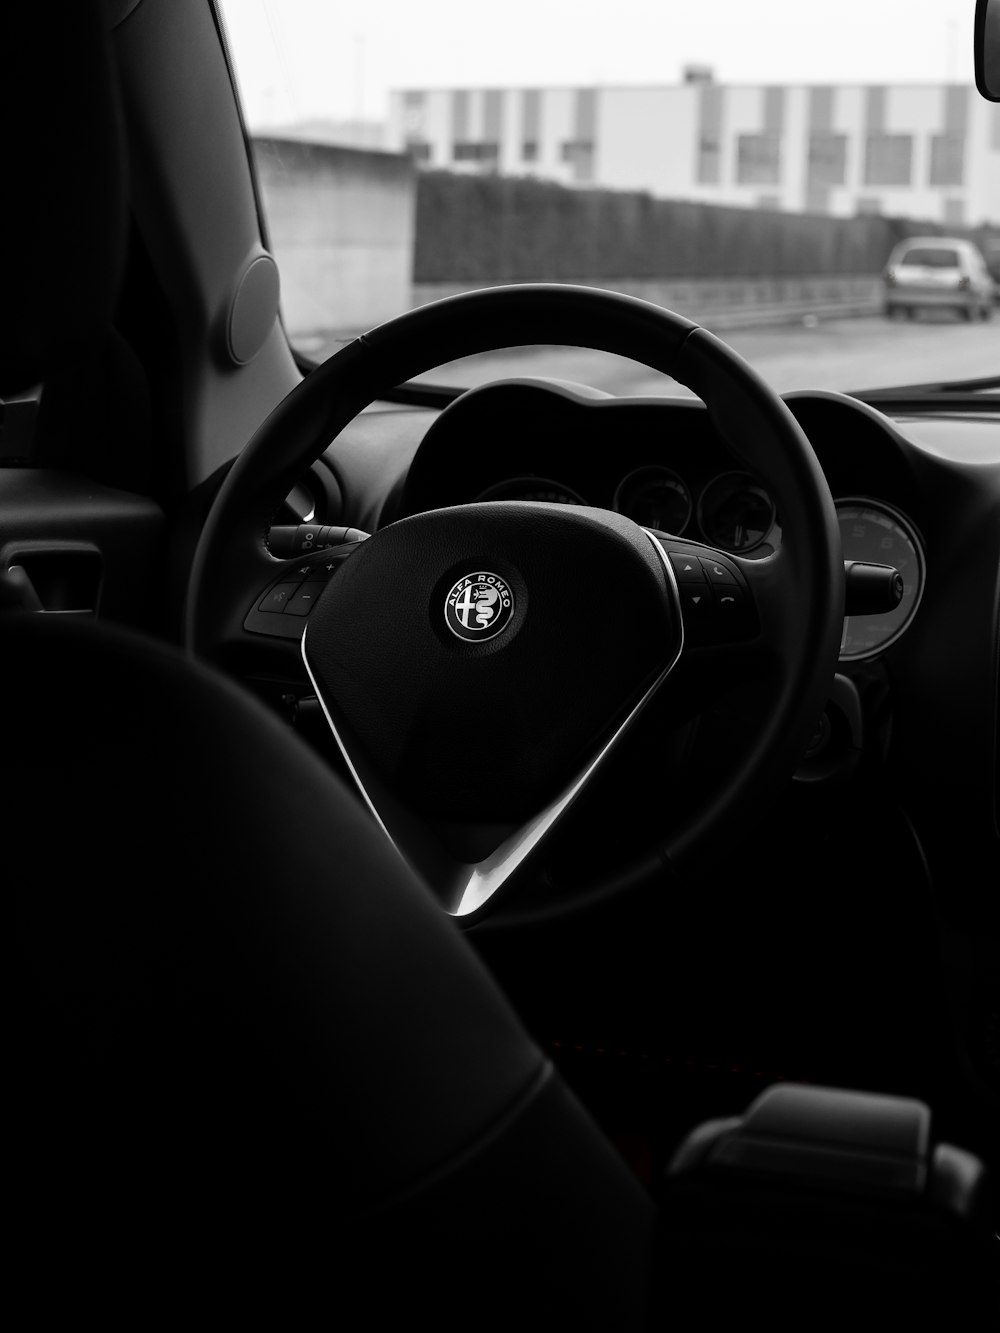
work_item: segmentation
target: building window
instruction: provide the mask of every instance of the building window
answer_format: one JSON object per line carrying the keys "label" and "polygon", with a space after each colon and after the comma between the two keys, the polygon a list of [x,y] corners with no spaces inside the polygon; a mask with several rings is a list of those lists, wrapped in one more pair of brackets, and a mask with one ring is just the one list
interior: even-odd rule
{"label": "building window", "polygon": [[964,200],[960,198],[949,198],[944,201],[944,221],[947,223],[953,223],[960,224],[965,222],[965,207]]}
{"label": "building window", "polygon": [[422,108],[425,103],[425,93],[422,91],[409,90],[403,92],[403,102],[405,107],[409,109]]}
{"label": "building window", "polygon": [[860,215],[877,215],[881,213],[881,200],[876,197],[859,197],[856,202],[856,213]]}
{"label": "building window", "polygon": [[542,92],[537,89],[524,89],[521,96],[521,121],[519,132],[522,145],[522,161],[527,162],[536,162],[539,158],[539,147],[542,135]]}
{"label": "building window", "polygon": [[780,195],[772,194],[759,195],[756,201],[756,205],[758,209],[773,211],[780,211],[781,207],[781,199]]}
{"label": "building window", "polygon": [[931,136],[931,144],[929,185],[943,187],[964,185],[964,138],[952,135],[944,134]]}
{"label": "building window", "polygon": [[572,173],[573,181],[577,183],[586,183],[593,180],[594,145],[592,140],[584,139],[576,139],[562,142],[560,152],[561,160],[571,165],[573,169]]}
{"label": "building window", "polygon": [[753,184],[776,185],[780,183],[780,136],[773,134],[738,135],[737,142],[737,182],[741,184]]}
{"label": "building window", "polygon": [[432,147],[429,142],[415,138],[408,138],[404,149],[415,162],[426,162],[430,161],[432,154]]}
{"label": "building window", "polygon": [[719,185],[721,178],[721,151],[725,90],[714,84],[706,83],[698,87],[697,163],[696,170],[698,184]]}
{"label": "building window", "polygon": [[698,184],[718,184],[720,179],[721,155],[721,146],[718,140],[707,138],[702,138],[699,143],[698,176]]}
{"label": "building window", "polygon": [[907,186],[911,185],[913,140],[911,135],[891,135],[878,133],[867,136],[864,181],[865,185],[894,186]]}
{"label": "building window", "polygon": [[499,145],[495,142],[466,141],[453,143],[452,157],[454,161],[469,161],[495,164],[499,156]]}
{"label": "building window", "polygon": [[561,144],[560,152],[561,160],[568,163],[575,163],[592,156],[594,146],[592,141],[586,140],[568,140]]}
{"label": "building window", "polygon": [[823,132],[811,134],[809,141],[807,168],[807,179],[810,186],[839,186],[845,184],[846,172],[847,135]]}

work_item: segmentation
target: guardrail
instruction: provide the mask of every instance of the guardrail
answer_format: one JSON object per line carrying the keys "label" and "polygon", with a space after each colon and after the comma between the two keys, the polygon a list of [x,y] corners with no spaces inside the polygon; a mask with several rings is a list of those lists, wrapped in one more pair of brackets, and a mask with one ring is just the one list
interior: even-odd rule
{"label": "guardrail", "polygon": [[[882,310],[882,290],[879,275],[832,276],[827,274],[790,278],[652,280],[620,278],[578,279],[579,284],[622,292],[661,305],[707,327],[721,330],[838,317],[874,315]],[[412,295],[412,305],[421,305],[443,297],[489,285],[484,283],[415,283]]]}

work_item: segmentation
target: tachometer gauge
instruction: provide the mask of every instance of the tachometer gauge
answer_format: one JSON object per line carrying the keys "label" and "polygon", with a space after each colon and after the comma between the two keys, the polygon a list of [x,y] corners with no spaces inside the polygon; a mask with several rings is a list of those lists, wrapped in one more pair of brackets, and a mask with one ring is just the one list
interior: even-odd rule
{"label": "tachometer gauge", "polygon": [[706,486],[699,499],[698,512],[699,523],[706,540],[711,544],[732,552],[748,552],[762,543],[774,526],[775,512],[773,502],[767,492],[749,473],[731,472],[717,477]]}
{"label": "tachometer gauge", "polygon": [[914,616],[922,594],[924,582],[924,560],[920,541],[914,529],[903,514],[882,502],[860,498],[846,498],[836,502],[844,559],[891,565],[903,576],[904,590],[902,600],[893,610],[872,615],[846,617],[844,623],[840,657],[844,659],[864,659],[881,652],[902,634]]}
{"label": "tachometer gauge", "polygon": [[556,482],[536,476],[522,476],[503,480],[488,488],[474,498],[476,502],[504,500],[516,500],[579,505],[586,505],[587,501],[576,492]]}
{"label": "tachometer gauge", "polygon": [[689,490],[681,478],[671,470],[655,464],[636,469],[623,478],[614,495],[613,508],[642,526],[679,536],[686,527],[692,513],[692,500]]}

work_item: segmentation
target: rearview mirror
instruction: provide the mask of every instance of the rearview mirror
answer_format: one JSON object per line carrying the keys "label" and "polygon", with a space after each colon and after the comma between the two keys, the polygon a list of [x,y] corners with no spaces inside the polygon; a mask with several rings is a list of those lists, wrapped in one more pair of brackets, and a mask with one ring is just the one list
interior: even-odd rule
{"label": "rearview mirror", "polygon": [[993,102],[1000,102],[1000,0],[977,0],[974,27],[974,53],[976,86],[983,97]]}

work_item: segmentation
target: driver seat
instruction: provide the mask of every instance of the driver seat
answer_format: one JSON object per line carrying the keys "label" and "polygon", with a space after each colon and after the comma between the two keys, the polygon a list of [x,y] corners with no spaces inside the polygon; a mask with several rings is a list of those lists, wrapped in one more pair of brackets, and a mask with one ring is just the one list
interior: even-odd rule
{"label": "driver seat", "polygon": [[654,1205],[556,1076],[466,944],[349,794],[299,738],[240,688],[153,642],[117,629],[13,612],[2,617],[2,683],[6,709],[2,772],[8,839],[6,881],[17,893],[19,969],[16,1065],[19,1268],[37,1292],[87,1292],[98,1309],[125,1295],[172,1288],[184,1309],[201,1290],[245,1315],[271,1304],[284,1315],[325,1295],[365,1309],[375,1325],[421,1310],[448,1327],[473,1305],[484,1328],[525,1322],[528,1307],[549,1323],[619,1329],[644,1328],[655,1225]]}
{"label": "driver seat", "polygon": [[[476,957],[350,794],[296,735],[240,688],[163,644],[108,624],[24,612],[4,572],[0,665],[4,717],[0,764],[5,820],[4,882],[16,897],[17,947],[13,1133],[15,1272],[40,1321],[92,1309],[110,1323],[204,1311],[228,1318],[360,1309],[374,1326],[429,1315],[439,1326],[645,1328],[656,1225],[653,1203],[553,1071]],[[126,243],[124,133],[102,4],[80,0],[52,22],[39,6],[7,6],[1,24],[11,69],[3,84],[4,124],[19,130],[1,236],[7,266],[0,345],[0,395],[38,383],[81,361],[108,336]],[[52,207],[53,162],[73,210]],[[74,153],[65,154],[65,107],[76,115]]]}

